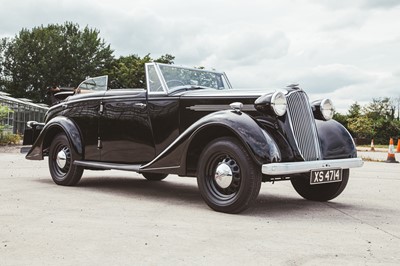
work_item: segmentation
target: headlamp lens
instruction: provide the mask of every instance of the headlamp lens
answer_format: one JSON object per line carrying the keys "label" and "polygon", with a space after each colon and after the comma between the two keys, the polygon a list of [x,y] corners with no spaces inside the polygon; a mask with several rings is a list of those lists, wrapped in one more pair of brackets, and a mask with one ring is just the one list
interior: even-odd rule
{"label": "headlamp lens", "polygon": [[321,101],[320,109],[321,107],[321,112],[325,120],[329,120],[333,118],[334,111],[334,107],[331,100],[329,99],[325,99]]}
{"label": "headlamp lens", "polygon": [[276,115],[281,116],[282,116],[286,113],[287,105],[287,101],[285,95],[281,92],[275,92],[272,97],[271,101],[271,105]]}

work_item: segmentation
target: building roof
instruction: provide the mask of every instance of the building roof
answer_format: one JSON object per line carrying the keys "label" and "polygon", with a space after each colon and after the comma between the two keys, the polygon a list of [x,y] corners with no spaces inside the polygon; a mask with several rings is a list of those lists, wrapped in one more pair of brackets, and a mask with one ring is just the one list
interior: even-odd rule
{"label": "building roof", "polygon": [[9,96],[10,94],[4,92],[0,92],[0,103],[3,99],[5,101],[12,102],[25,105],[32,107],[41,108],[39,109],[47,110],[49,109],[48,105],[39,103],[31,103],[33,102],[29,99],[23,98],[14,98]]}

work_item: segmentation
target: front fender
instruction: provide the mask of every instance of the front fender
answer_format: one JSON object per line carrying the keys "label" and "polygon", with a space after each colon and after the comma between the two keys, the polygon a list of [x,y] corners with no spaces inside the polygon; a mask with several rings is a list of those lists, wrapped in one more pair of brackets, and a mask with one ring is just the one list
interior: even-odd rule
{"label": "front fender", "polygon": [[[256,163],[261,164],[272,162],[279,162],[281,159],[279,148],[273,138],[264,130],[258,124],[255,120],[245,113],[237,112],[229,110],[225,110],[209,114],[196,122],[182,133],[178,138],[150,163],[141,168],[141,172],[152,171],[156,171],[163,172],[166,168],[170,173],[172,169],[176,169],[175,173],[182,175],[186,175],[187,154],[191,152],[191,149],[197,146],[204,148],[207,143],[217,137],[225,136],[220,132],[225,132],[238,138],[243,144]],[[199,156],[198,152],[195,156]]]}
{"label": "front fender", "polygon": [[357,153],[355,144],[352,137],[345,127],[336,121],[334,120],[324,121],[320,120],[316,120],[316,124],[321,148],[322,155],[324,159],[332,159],[353,158],[357,158]]}
{"label": "front fender", "polygon": [[38,137],[27,154],[25,159],[36,160],[43,160],[44,156],[44,150],[49,148],[52,140],[57,134],[62,132],[65,133],[68,139],[72,145],[72,147],[77,154],[83,156],[83,146],[80,132],[78,128],[74,122],[70,119],[66,117],[62,116],[57,116],[46,123]]}
{"label": "front fender", "polygon": [[275,141],[268,132],[263,129],[254,119],[245,113],[228,110],[222,111],[211,114],[198,121],[200,124],[190,137],[189,142],[190,143],[203,136],[203,133],[216,126],[225,128],[235,135],[242,143],[249,153],[258,164],[261,164],[281,161],[281,156],[280,151]]}

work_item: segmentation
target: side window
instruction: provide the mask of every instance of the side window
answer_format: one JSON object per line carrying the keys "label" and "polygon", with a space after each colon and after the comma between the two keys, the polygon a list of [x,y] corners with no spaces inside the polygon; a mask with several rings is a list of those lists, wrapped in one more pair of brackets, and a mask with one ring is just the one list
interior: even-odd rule
{"label": "side window", "polygon": [[84,81],[79,85],[77,89],[77,93],[84,93],[98,91],[106,91],[107,89],[108,76],[102,76],[98,77],[90,78]]}
{"label": "side window", "polygon": [[150,92],[162,92],[163,90],[160,80],[155,69],[154,65],[149,65],[148,68],[148,88]]}

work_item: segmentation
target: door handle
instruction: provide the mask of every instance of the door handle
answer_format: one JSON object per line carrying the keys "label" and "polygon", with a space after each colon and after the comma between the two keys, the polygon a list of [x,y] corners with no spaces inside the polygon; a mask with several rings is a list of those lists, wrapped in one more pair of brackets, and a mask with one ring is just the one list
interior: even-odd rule
{"label": "door handle", "polygon": [[146,104],[142,103],[135,103],[135,107],[136,106],[143,108],[147,106]]}

